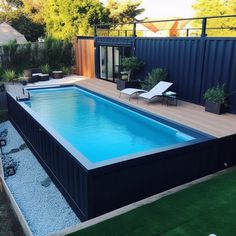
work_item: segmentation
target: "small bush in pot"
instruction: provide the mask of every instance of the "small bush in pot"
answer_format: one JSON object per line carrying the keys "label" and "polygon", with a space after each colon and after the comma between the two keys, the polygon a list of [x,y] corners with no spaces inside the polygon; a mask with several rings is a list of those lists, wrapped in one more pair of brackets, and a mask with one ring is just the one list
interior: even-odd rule
{"label": "small bush in pot", "polygon": [[[143,62],[139,59],[135,57],[125,57],[127,58],[123,58],[121,64],[123,71],[120,72],[121,76],[121,78],[116,81],[118,90],[122,90],[126,88],[138,88],[140,87],[140,83],[138,80],[134,80],[134,74],[133,72],[140,69],[140,68],[144,66],[144,62]],[[125,75],[127,75],[127,77],[124,78]]]}
{"label": "small bush in pot", "polygon": [[49,64],[45,64],[41,66],[40,69],[41,69],[43,74],[50,74],[51,72],[51,68]]}
{"label": "small bush in pot", "polygon": [[144,66],[144,64],[139,58],[135,57],[125,57],[127,58],[123,58],[121,64],[124,70],[127,72],[128,76],[128,81],[130,81],[132,76],[133,71],[138,70],[142,67]]}
{"label": "small bush in pot", "polygon": [[223,84],[222,86],[218,85],[215,87],[210,88],[204,93],[205,105],[205,111],[211,112],[217,114],[221,114],[225,112],[226,102],[225,85]]}

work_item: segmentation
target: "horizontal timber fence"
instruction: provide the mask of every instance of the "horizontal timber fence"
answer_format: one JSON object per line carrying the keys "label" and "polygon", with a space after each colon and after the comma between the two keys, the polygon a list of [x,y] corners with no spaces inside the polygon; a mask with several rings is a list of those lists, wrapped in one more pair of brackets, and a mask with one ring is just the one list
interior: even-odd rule
{"label": "horizontal timber fence", "polygon": [[171,89],[176,91],[179,98],[191,102],[198,104],[204,104],[203,96],[204,92],[210,87],[225,84],[230,113],[236,113],[236,38],[230,37],[222,37],[218,38],[208,37],[166,37],[162,38],[146,37],[96,37],[95,40],[96,50],[95,54],[96,66],[96,75],[98,78],[100,73],[99,56],[99,45],[115,46],[118,47],[123,45],[131,47],[133,55],[144,61],[145,65],[142,70],[137,73],[136,79],[144,80],[145,76],[153,69],[158,67],[168,69],[168,80],[174,83]]}

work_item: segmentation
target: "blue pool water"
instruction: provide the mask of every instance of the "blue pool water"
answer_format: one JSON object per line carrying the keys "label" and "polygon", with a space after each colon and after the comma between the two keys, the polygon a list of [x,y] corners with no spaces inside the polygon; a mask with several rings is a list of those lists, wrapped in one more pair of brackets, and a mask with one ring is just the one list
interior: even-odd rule
{"label": "blue pool water", "polygon": [[94,163],[119,157],[129,155],[136,154],[171,145],[187,142],[194,139],[194,138],[173,128],[135,112],[117,104],[76,87],[65,87],[63,88],[55,88],[30,90],[31,96],[31,100],[25,102],[40,118],[55,130],[91,162]]}

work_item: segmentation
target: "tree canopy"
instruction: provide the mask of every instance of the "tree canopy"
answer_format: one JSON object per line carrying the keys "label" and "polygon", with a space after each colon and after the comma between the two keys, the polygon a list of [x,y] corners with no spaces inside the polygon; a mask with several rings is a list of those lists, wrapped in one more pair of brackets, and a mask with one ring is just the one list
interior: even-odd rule
{"label": "tree canopy", "polygon": [[139,8],[141,3],[141,0],[134,1],[130,0],[123,1],[115,0],[108,0],[107,9],[109,13],[109,18],[113,24],[122,23],[129,23],[134,21],[136,17],[142,13],[143,13],[144,9],[145,8]]}
{"label": "tree canopy", "polygon": [[[196,2],[193,6],[193,7],[195,11],[195,17],[212,16],[220,16],[227,15],[236,14],[236,0],[210,0],[206,1],[204,0],[196,0]],[[207,24],[207,28],[211,28],[220,27],[224,28],[231,27],[235,27],[236,25],[236,21],[235,17],[233,18],[226,18],[212,19],[208,19]],[[207,35],[210,36],[235,36],[236,34],[236,30],[234,29],[224,29],[220,30],[211,29],[207,30]]]}
{"label": "tree canopy", "polygon": [[0,12],[0,21],[4,21],[9,23],[10,24],[17,30],[25,36],[28,41],[33,41],[31,42],[37,41],[37,39],[45,34],[45,28],[43,10],[43,0],[27,0],[17,1],[13,0],[9,1],[10,0],[6,1],[2,1],[2,2],[0,6],[1,11]]}
{"label": "tree canopy", "polygon": [[47,30],[49,34],[57,38],[70,38],[77,35],[92,35],[93,25],[95,24],[102,23],[107,21],[107,12],[102,3],[97,0],[73,0],[75,1],[69,0],[68,1],[62,0],[47,0],[45,8],[45,14],[48,16],[45,19]]}
{"label": "tree canopy", "polygon": [[29,41],[34,42],[38,40],[38,38],[44,35],[45,34],[44,27],[41,23],[38,23],[33,21],[25,15],[20,12],[11,20],[11,25],[16,29],[22,34],[24,35],[28,42]]}
{"label": "tree canopy", "polygon": [[77,35],[84,36],[93,35],[93,24],[104,24],[111,23],[115,24],[120,23],[126,23],[134,21],[135,17],[143,12],[145,10],[139,8],[142,0],[129,0],[125,1],[119,0],[109,0],[106,7],[98,0],[18,0],[9,0],[5,1],[1,0],[4,4],[0,8],[0,21],[4,21],[8,22],[20,32],[25,35],[28,40],[33,41],[37,40],[38,37],[43,36],[45,32],[53,37],[61,39],[71,38]]}
{"label": "tree canopy", "polygon": [[23,4],[22,0],[6,0],[6,2],[10,5],[14,7],[19,7],[23,5]]}

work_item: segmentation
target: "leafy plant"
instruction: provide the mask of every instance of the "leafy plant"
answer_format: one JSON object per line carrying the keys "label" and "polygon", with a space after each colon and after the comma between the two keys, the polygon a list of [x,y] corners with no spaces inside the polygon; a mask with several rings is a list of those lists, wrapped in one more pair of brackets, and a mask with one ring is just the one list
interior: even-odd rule
{"label": "leafy plant", "polygon": [[133,71],[138,70],[142,67],[144,66],[144,62],[139,59],[140,58],[134,57],[125,57],[127,58],[123,58],[121,64],[126,71],[127,71],[128,75],[128,82],[131,78],[131,75]]}
{"label": "leafy plant", "polygon": [[14,40],[3,46],[3,54],[1,60],[1,65],[4,70],[9,69],[14,69],[17,73],[22,71],[27,68],[39,67],[40,65],[47,64],[52,68],[56,68],[58,67],[65,66],[69,67],[73,65],[74,61],[74,57],[73,44],[69,41],[66,40],[64,41],[52,38],[53,37],[48,37],[44,43],[29,43],[20,45]]}
{"label": "leafy plant", "polygon": [[16,58],[18,45],[17,46],[17,41],[15,40],[10,40],[7,44],[3,45],[4,59],[4,63],[6,68],[12,68],[18,65],[16,64],[18,63]]}
{"label": "leafy plant", "polygon": [[46,74],[50,74],[51,70],[50,66],[48,65],[50,64],[45,64],[40,67],[42,71],[42,73]]}
{"label": "leafy plant", "polygon": [[224,83],[221,87],[219,84],[215,87],[209,88],[204,94],[204,99],[212,102],[224,104],[226,103],[225,85]]}
{"label": "leafy plant", "polygon": [[6,70],[4,73],[3,77],[5,81],[9,82],[13,81],[16,77],[16,74],[14,70]]}
{"label": "leafy plant", "polygon": [[71,68],[66,66],[63,66],[62,69],[64,75],[70,75],[71,73]]}
{"label": "leafy plant", "polygon": [[168,73],[166,69],[158,68],[153,69],[149,74],[148,72],[148,74],[145,79],[145,80],[142,84],[142,88],[146,90],[150,90],[152,88],[158,83],[161,81],[165,81],[167,77]]}

